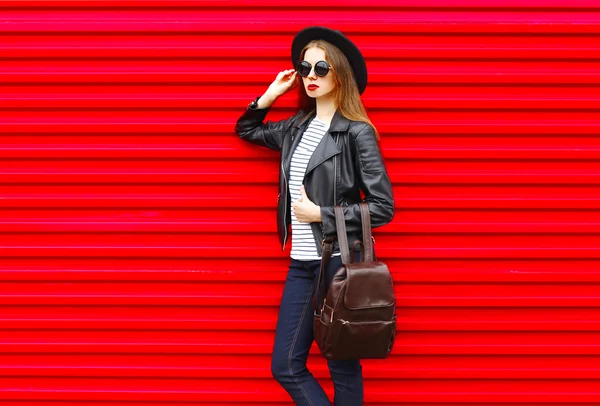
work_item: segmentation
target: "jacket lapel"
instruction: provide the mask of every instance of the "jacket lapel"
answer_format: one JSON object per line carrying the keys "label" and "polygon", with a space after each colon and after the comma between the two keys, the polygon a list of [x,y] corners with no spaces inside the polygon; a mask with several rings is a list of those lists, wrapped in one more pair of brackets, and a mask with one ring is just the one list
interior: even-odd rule
{"label": "jacket lapel", "polygon": [[317,113],[313,112],[310,117],[300,124],[298,123],[294,124],[291,137],[291,145],[289,149],[289,153],[284,157],[284,161],[283,163],[285,171],[285,175],[289,180],[290,167],[293,153],[297,147],[300,142],[303,133],[312,119]]}
{"label": "jacket lapel", "polygon": [[315,169],[316,167],[335,155],[341,153],[340,149],[335,142],[329,131],[327,131],[318,145],[309,160],[305,175]]}
{"label": "jacket lapel", "polygon": [[333,117],[328,130],[325,134],[313,153],[307,165],[306,174],[307,174],[313,170],[318,166],[335,155],[340,154],[341,150],[332,137],[332,133],[337,132],[343,132],[347,131],[349,124],[349,120],[344,117],[336,110]]}
{"label": "jacket lapel", "polygon": [[[305,175],[312,171],[318,166],[335,155],[340,154],[341,150],[335,142],[331,134],[334,132],[347,132],[350,123],[348,119],[344,117],[336,110],[333,117],[328,130],[324,135],[322,139],[315,149],[308,163]],[[303,134],[311,120],[317,115],[314,110],[310,117],[301,124],[294,124],[292,144],[285,165],[286,174],[289,174],[289,170],[293,153],[300,142]]]}

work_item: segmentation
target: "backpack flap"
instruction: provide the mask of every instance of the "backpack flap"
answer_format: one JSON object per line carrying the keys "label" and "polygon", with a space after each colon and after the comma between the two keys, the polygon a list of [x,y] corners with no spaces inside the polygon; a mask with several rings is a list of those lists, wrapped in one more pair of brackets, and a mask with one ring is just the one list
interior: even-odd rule
{"label": "backpack flap", "polygon": [[352,310],[394,306],[395,304],[395,297],[392,277],[386,264],[379,261],[372,262],[357,262],[346,265],[347,275],[344,302],[345,307]]}

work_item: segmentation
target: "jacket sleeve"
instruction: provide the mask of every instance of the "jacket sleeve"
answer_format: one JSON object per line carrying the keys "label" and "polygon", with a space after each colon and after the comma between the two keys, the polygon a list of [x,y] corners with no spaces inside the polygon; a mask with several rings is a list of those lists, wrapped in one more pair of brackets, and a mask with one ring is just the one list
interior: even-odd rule
{"label": "jacket sleeve", "polygon": [[283,138],[286,133],[288,128],[293,124],[296,118],[301,112],[301,110],[295,115],[287,119],[279,121],[267,121],[266,123],[262,122],[270,110],[270,106],[262,109],[254,109],[246,108],[243,114],[239,117],[235,126],[235,131],[241,139],[255,144],[263,146],[275,151],[281,151]]}
{"label": "jacket sleeve", "polygon": [[[394,200],[392,186],[383,160],[375,134],[371,126],[368,124],[360,130],[356,136],[354,144],[356,158],[355,162],[358,183],[365,196],[364,201],[368,203],[371,219],[371,228],[379,227],[390,222],[394,216]],[[363,231],[359,203],[343,206],[344,218],[348,234],[359,234]],[[335,215],[333,206],[321,206],[322,223],[324,235],[336,235]]]}

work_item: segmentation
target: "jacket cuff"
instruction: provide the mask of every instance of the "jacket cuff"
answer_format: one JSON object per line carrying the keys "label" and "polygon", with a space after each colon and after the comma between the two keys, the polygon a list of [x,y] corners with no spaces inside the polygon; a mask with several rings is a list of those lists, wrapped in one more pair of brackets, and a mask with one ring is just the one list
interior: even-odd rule
{"label": "jacket cuff", "polygon": [[320,211],[321,209],[321,217],[323,232],[324,236],[337,235],[337,230],[335,220],[335,212],[333,206],[321,206]]}
{"label": "jacket cuff", "polygon": [[262,117],[261,120],[265,118],[266,114],[270,109],[273,106],[269,106],[262,108],[257,108],[253,109],[248,106],[250,105],[248,105],[245,112],[244,111],[244,115],[246,115],[249,117],[256,117],[258,118]]}
{"label": "jacket cuff", "polygon": [[244,129],[249,126],[255,126],[263,122],[271,106],[261,109],[252,109],[249,107],[247,107],[240,117],[237,120],[234,131],[239,135],[244,132]]}

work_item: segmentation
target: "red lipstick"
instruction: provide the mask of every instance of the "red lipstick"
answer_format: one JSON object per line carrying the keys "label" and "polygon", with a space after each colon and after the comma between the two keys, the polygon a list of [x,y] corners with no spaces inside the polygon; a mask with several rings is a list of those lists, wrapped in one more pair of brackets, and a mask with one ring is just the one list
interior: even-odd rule
{"label": "red lipstick", "polygon": [[320,86],[318,86],[314,84],[311,84],[307,86],[308,90],[314,90],[318,88]]}

